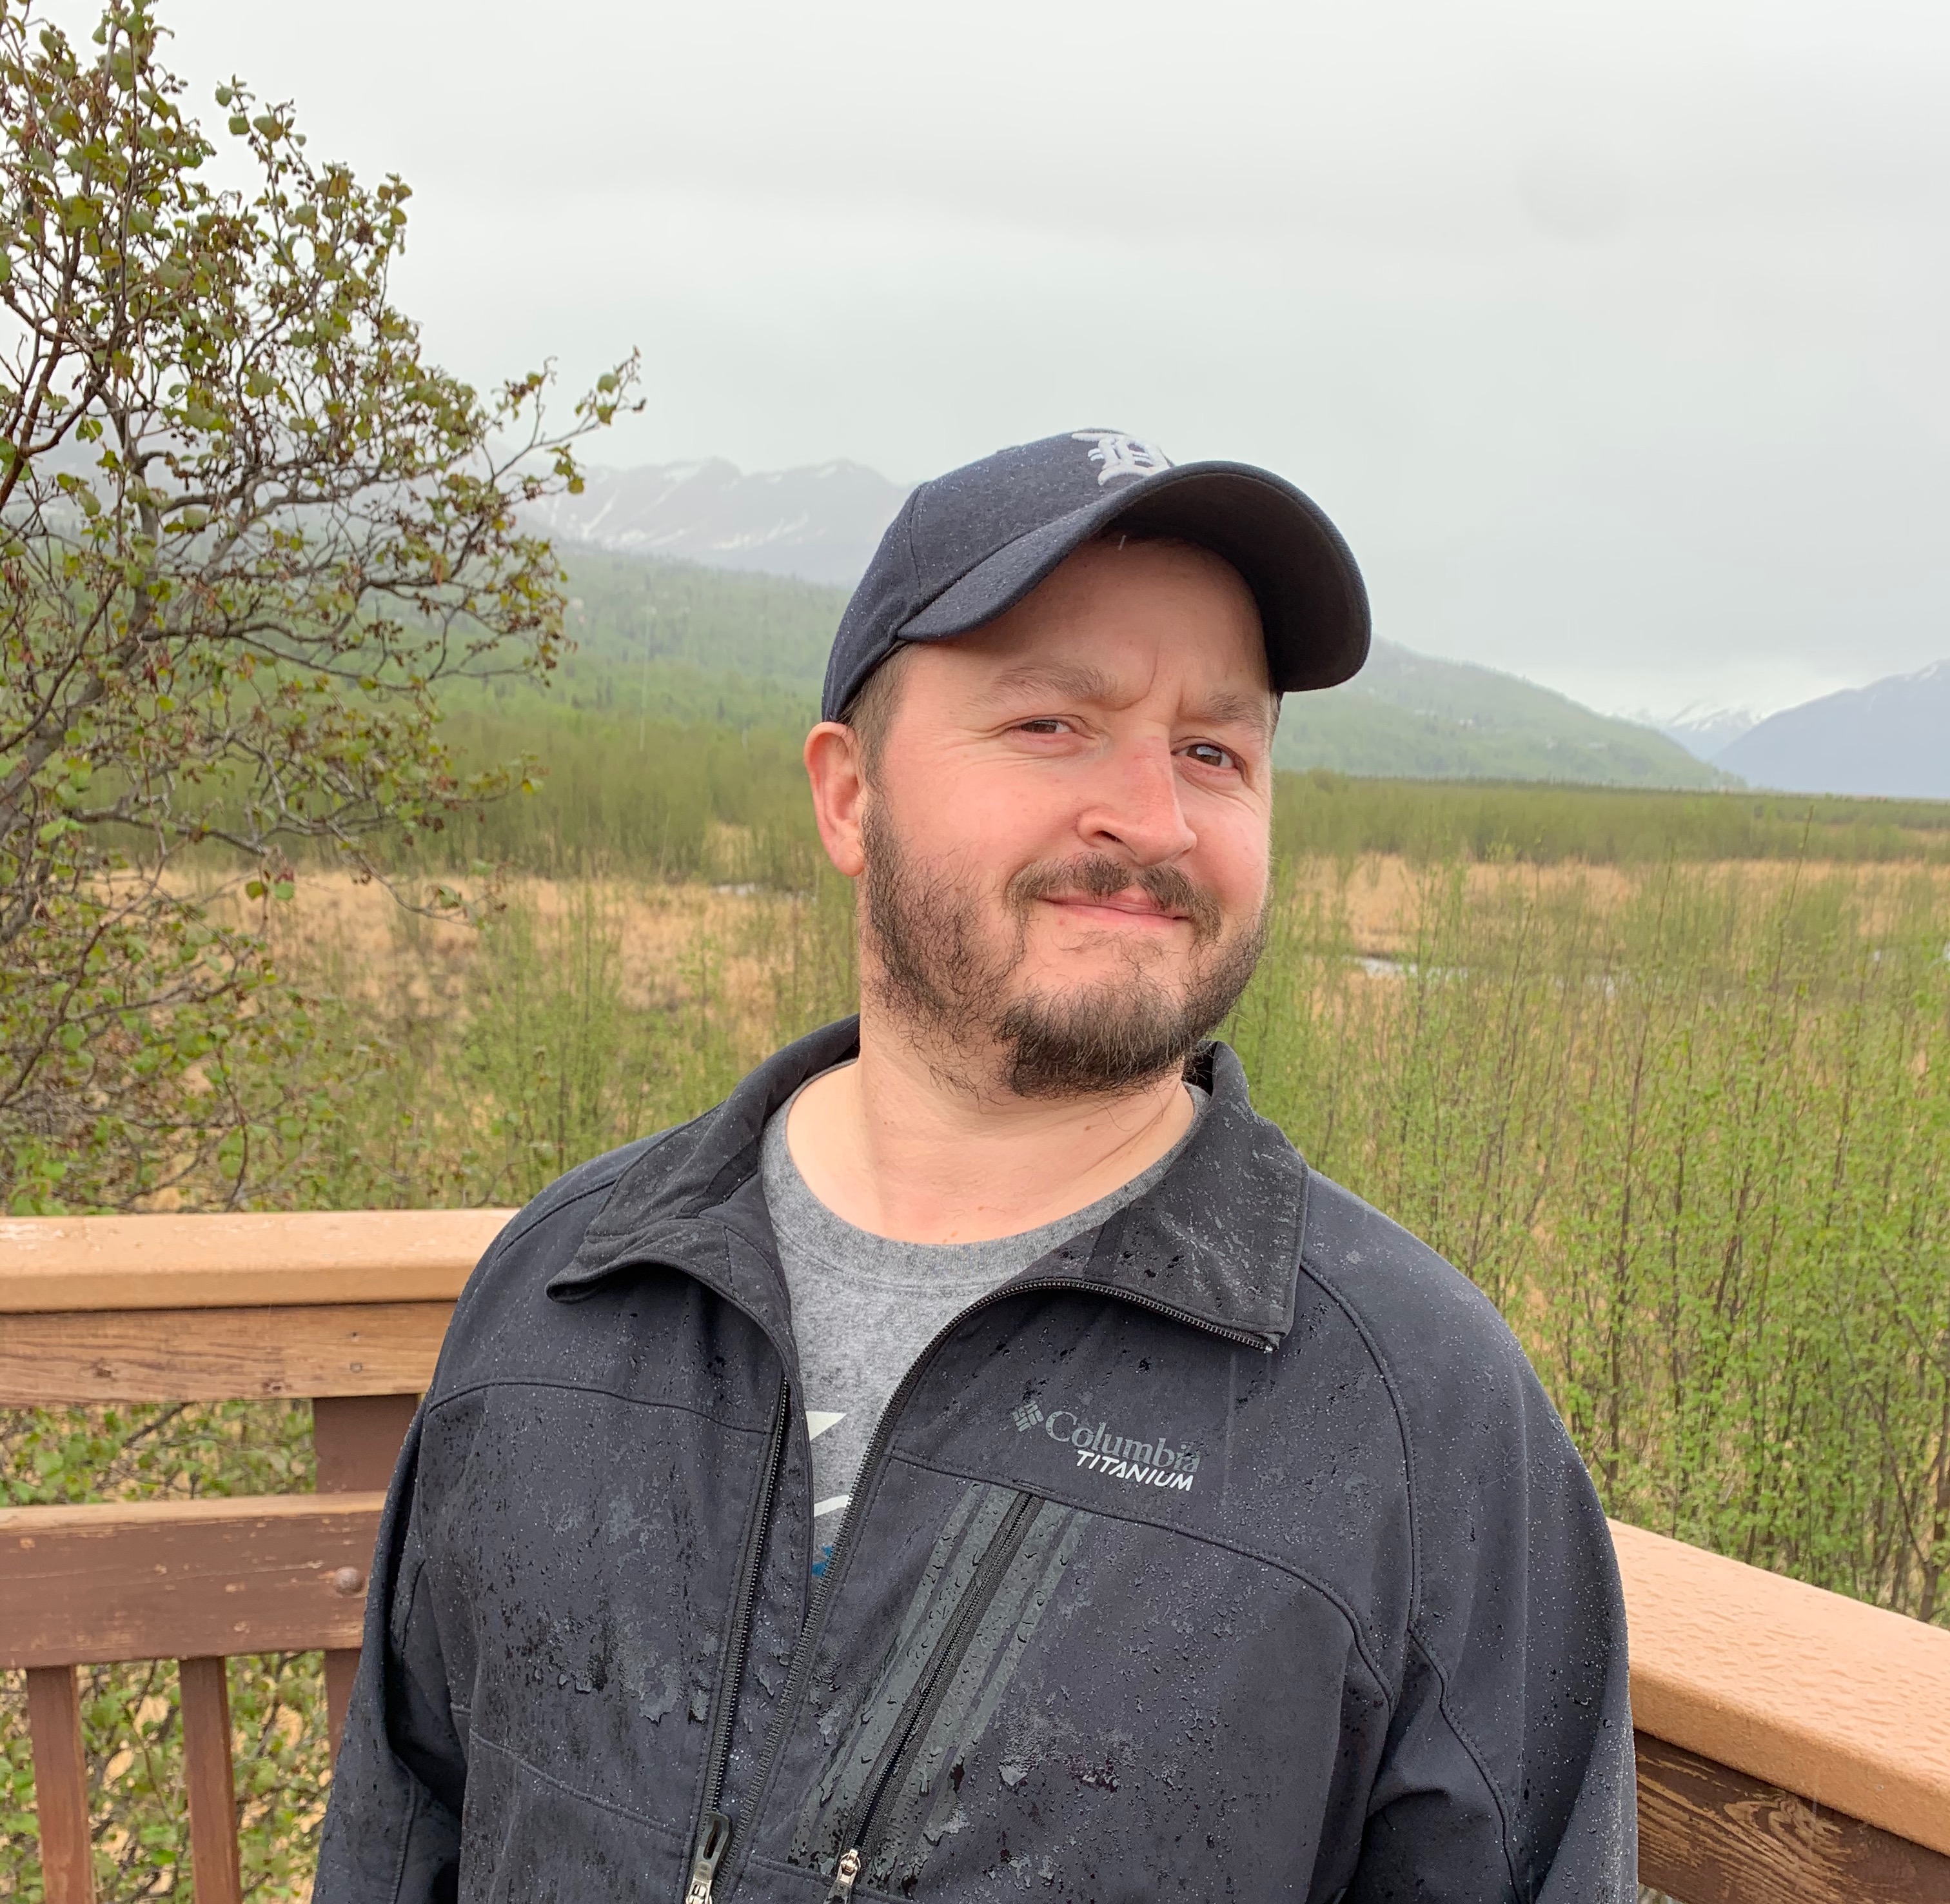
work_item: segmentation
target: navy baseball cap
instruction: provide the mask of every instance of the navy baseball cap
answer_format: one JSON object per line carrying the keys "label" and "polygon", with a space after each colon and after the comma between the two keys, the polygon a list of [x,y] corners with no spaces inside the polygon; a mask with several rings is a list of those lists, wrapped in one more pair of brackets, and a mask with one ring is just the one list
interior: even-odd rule
{"label": "navy baseball cap", "polygon": [[993,619],[1026,597],[1070,554],[1114,523],[1129,534],[1181,538],[1213,550],[1238,571],[1254,595],[1263,625],[1272,683],[1279,692],[1325,688],[1348,680],[1363,665],[1369,647],[1370,617],[1365,588],[1351,553],[1331,521],[1308,497],[1279,476],[1250,465],[1212,460],[1176,466],[1145,441],[1110,429],[1085,429],[1011,447],[920,485],[908,496],[848,604],[832,649],[822,697],[822,718],[837,719],[875,669],[900,645],[962,635]]}

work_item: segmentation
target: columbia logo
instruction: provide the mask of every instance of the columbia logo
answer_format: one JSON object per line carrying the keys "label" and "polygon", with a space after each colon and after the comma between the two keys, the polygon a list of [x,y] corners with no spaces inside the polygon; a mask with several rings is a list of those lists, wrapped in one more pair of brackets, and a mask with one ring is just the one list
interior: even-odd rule
{"label": "columbia logo", "polygon": [[1013,1409],[1011,1416],[1019,1434],[1039,1425],[1051,1439],[1075,1450],[1077,1468],[1105,1474],[1134,1484],[1183,1491],[1191,1490],[1201,1459],[1199,1451],[1176,1444],[1179,1437],[1157,1432],[1147,1438],[1114,1433],[1106,1421],[1092,1426],[1069,1407],[1058,1407],[1047,1414],[1033,1399]]}

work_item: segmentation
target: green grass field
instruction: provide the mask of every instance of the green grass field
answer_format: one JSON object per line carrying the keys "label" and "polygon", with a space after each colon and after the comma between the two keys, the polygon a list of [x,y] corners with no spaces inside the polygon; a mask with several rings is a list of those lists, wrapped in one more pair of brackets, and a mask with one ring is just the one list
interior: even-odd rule
{"label": "green grass field", "polygon": [[[455,697],[446,728],[463,761],[478,765],[533,755],[544,768],[537,793],[512,798],[459,822],[435,846],[443,868],[488,861],[550,877],[616,872],[662,880],[712,876],[803,888],[818,859],[799,749],[811,709],[795,721],[759,705],[764,684],[744,682],[752,707],[710,707],[708,678],[673,662],[659,665],[641,709],[516,690]],[[1696,862],[1808,859],[1847,862],[1950,860],[1950,803],[1459,780],[1377,780],[1318,770],[1279,775],[1276,837],[1284,858],[1399,853],[1420,862],[1459,857],[1473,861],[1635,865],[1674,859]],[[736,827],[745,842],[742,866],[723,861],[722,828]]]}

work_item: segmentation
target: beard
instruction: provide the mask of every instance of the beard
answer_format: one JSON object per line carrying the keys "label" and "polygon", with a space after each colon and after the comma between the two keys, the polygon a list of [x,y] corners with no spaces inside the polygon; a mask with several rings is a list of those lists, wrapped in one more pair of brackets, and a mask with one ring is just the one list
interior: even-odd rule
{"label": "beard", "polygon": [[[861,898],[865,927],[877,958],[867,981],[876,999],[903,1023],[939,1070],[964,1085],[995,1061],[1007,1090],[1021,1098],[1115,1095],[1176,1071],[1232,1008],[1250,980],[1265,943],[1266,906],[1229,932],[1217,902],[1174,867],[1134,868],[1103,855],[1033,863],[1012,876],[1004,890],[1005,914],[1014,929],[1000,947],[985,927],[983,897],[974,883],[914,864],[874,800],[863,817]],[[1131,952],[1118,977],[1054,993],[1011,990],[1010,981],[1026,956],[1029,923],[1037,902],[1058,893],[1107,898],[1133,888],[1190,921],[1194,934],[1188,973],[1176,990],[1160,980],[1160,958]]]}

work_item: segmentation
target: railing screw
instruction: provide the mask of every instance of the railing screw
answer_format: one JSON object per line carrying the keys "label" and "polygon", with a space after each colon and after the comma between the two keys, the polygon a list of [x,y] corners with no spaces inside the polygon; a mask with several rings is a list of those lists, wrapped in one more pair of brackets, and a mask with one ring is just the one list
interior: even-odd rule
{"label": "railing screw", "polygon": [[359,1592],[364,1585],[364,1577],[359,1569],[349,1565],[336,1569],[331,1576],[331,1584],[335,1592],[349,1597]]}

